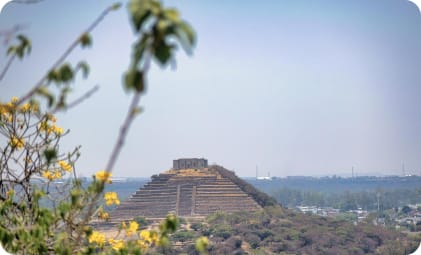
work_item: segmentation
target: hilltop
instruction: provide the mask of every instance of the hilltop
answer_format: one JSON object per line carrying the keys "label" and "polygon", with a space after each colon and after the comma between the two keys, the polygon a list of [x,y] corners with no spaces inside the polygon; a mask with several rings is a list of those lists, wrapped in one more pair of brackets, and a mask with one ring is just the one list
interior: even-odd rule
{"label": "hilltop", "polygon": [[260,211],[228,213],[218,212],[211,215],[202,221],[191,222],[183,220],[179,231],[172,236],[173,241],[179,244],[183,244],[179,250],[167,254],[177,254],[182,251],[191,254],[197,254],[192,244],[195,238],[203,235],[208,237],[210,241],[209,253],[214,255],[225,254],[304,254],[345,255],[351,254],[355,255],[372,254],[386,255],[399,254],[409,254],[417,248],[421,239],[420,235],[414,237],[392,230],[381,227],[377,227],[367,223],[360,223],[356,225],[342,220],[299,213],[279,206],[269,206]]}

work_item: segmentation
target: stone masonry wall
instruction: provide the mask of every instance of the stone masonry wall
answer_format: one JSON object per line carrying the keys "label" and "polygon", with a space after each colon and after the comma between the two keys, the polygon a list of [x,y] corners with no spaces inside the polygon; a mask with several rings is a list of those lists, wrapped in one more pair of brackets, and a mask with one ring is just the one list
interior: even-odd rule
{"label": "stone masonry wall", "polygon": [[187,169],[193,168],[194,169],[199,169],[208,167],[208,163],[207,159],[201,158],[183,158],[181,159],[173,160],[173,168],[174,170]]}

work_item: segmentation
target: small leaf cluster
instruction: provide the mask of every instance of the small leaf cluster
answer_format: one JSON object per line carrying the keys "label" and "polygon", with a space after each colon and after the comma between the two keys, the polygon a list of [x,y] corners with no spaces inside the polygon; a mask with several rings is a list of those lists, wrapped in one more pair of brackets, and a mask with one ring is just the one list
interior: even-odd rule
{"label": "small leaf cluster", "polygon": [[175,50],[177,49],[177,44],[180,44],[189,55],[196,42],[196,37],[192,27],[185,21],[181,19],[180,15],[176,9],[163,7],[159,1],[153,0],[131,0],[129,3],[129,11],[131,15],[131,19],[135,32],[139,37],[133,47],[133,52],[132,61],[124,79],[125,88],[129,91],[133,90],[139,93],[145,92],[145,73],[148,69],[152,58],[158,62],[163,67],[167,66],[170,61],[174,59]]}
{"label": "small leaf cluster", "polygon": [[[121,3],[116,3],[107,8],[70,46],[37,83],[20,99],[14,97],[10,102],[0,102],[0,136],[6,139],[0,139],[0,241],[3,247],[10,252],[20,254],[145,254],[149,248],[170,246],[169,236],[178,228],[178,219],[173,215],[169,215],[155,230],[138,230],[139,224],[134,221],[121,225],[126,235],[121,238],[105,238],[104,234],[91,227],[92,220],[110,220],[110,215],[104,211],[103,206],[119,205],[120,201],[115,191],[104,193],[105,186],[111,182],[111,169],[99,171],[94,175],[91,182],[87,183],[77,177],[75,162],[80,157],[79,146],[69,153],[63,153],[60,148],[61,139],[69,132],[56,124],[55,111],[68,109],[74,103],[69,103],[67,98],[79,72],[86,78],[89,73],[89,65],[82,60],[75,65],[65,61],[77,45],[86,48],[92,46],[92,39],[90,33],[110,11],[119,9]],[[195,35],[189,24],[182,20],[175,9],[165,8],[157,1],[145,0],[132,0],[129,4],[129,11],[138,39],[134,46],[130,67],[125,76],[125,87],[129,90],[135,91],[138,97],[145,89],[146,74],[152,59],[165,67],[173,58],[178,43],[189,53],[195,43]],[[8,65],[2,73],[2,78],[15,57],[21,59],[31,51],[31,40],[20,34],[17,38],[19,43],[10,47],[7,52],[11,57]],[[130,113],[139,111],[135,100],[134,106],[129,109]],[[123,143],[118,140],[116,146],[118,152]],[[128,116],[129,124],[134,114]],[[106,205],[101,205],[102,197]]]}
{"label": "small leaf cluster", "polygon": [[20,35],[17,36],[17,40],[20,42],[16,45],[13,45],[8,48],[7,53],[7,54],[12,56],[16,56],[20,59],[22,59],[25,55],[26,53],[27,55],[31,52],[32,44],[31,46],[31,41],[25,36],[20,34]]}

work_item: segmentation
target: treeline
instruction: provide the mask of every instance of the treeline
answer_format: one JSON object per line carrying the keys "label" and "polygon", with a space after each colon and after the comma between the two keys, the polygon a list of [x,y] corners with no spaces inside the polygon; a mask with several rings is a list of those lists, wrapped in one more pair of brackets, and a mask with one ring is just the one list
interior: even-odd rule
{"label": "treeline", "polygon": [[340,209],[343,211],[354,210],[360,208],[371,211],[379,209],[384,210],[400,207],[409,204],[421,203],[421,189],[408,189],[382,190],[382,189],[367,191],[359,191],[355,192],[347,191],[336,193],[302,190],[287,188],[280,188],[269,193],[280,202],[285,207],[306,206],[332,207]]}

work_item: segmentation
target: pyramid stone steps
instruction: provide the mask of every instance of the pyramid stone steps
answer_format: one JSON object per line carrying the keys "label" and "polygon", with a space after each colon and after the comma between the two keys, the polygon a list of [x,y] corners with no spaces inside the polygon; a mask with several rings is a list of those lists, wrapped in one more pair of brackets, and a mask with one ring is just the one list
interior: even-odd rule
{"label": "pyramid stone steps", "polygon": [[163,218],[170,212],[177,214],[179,216],[205,216],[218,211],[233,212],[243,210],[257,210],[261,209],[260,205],[247,193],[246,193],[230,179],[222,175],[217,168],[211,167],[212,168],[170,170],[164,173],[153,176],[151,181],[133,193],[129,199],[121,203],[110,215],[113,221],[133,219],[138,216],[150,218]]}

